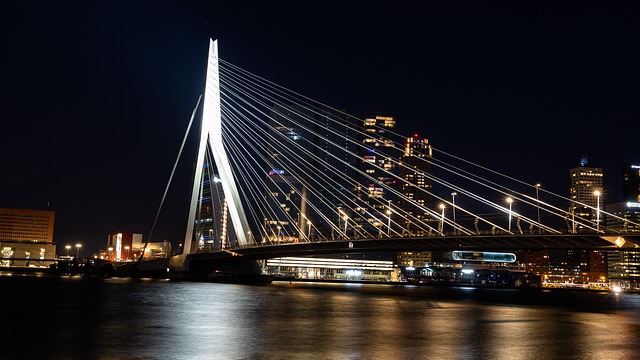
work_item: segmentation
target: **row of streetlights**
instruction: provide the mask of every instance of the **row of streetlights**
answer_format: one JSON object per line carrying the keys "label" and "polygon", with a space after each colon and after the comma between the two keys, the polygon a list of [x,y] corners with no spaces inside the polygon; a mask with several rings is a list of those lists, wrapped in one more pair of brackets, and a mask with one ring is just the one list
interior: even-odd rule
{"label": "row of streetlights", "polygon": [[[391,205],[392,200],[388,200],[388,206],[386,211],[387,217],[387,236],[390,236],[391,228],[391,216],[392,212]],[[339,218],[342,218],[344,222],[344,235],[347,236],[347,229],[349,217],[339,206],[338,210],[339,214]],[[311,222],[307,220],[309,227],[309,235],[310,237],[311,229]],[[381,224],[379,231],[380,229],[380,235],[382,232],[382,226]]]}
{"label": "row of streetlights", "polygon": [[[458,194],[455,192],[451,193],[452,197],[452,212],[453,218],[454,236],[457,232],[457,227],[455,211],[456,208],[455,203],[455,196]],[[444,232],[445,208],[447,207],[442,202],[439,206],[442,211],[441,216],[439,227],[439,232],[442,233]],[[508,231],[511,232],[511,226],[512,208],[513,198],[507,197],[506,201],[509,205]],[[539,205],[538,208],[538,223],[540,222],[539,217]],[[539,183],[536,188],[537,190]]]}
{"label": "row of streetlights", "polygon": [[[539,190],[542,184],[538,183],[535,185],[536,195],[537,213],[538,233],[541,234],[541,224],[540,209]],[[457,195],[456,191],[451,193],[452,199],[452,210],[454,230],[454,236],[457,232],[455,197]],[[597,198],[597,216],[596,225],[597,231],[599,231],[600,217],[600,200],[601,192],[597,189],[594,193]],[[509,206],[508,221],[508,231],[511,232],[512,212],[512,208],[513,198],[509,196],[505,199]],[[443,204],[438,205],[442,211],[439,229],[440,234],[444,232],[445,205]],[[390,199],[387,212],[388,218],[387,235],[390,235],[391,219],[391,201]],[[344,216],[345,226],[344,231],[346,235],[348,216],[341,210],[338,211]]]}
{"label": "row of streetlights", "polygon": [[[539,234],[541,230],[540,223],[540,212],[539,193],[539,189],[541,185],[538,182],[535,186],[536,192],[537,212],[538,224]],[[451,192],[452,200],[452,210],[454,230],[454,236],[457,231],[455,208],[456,210],[455,201],[455,197],[457,194],[457,192]],[[508,231],[511,232],[512,205],[513,201],[513,197],[507,197],[506,201],[509,205]],[[442,211],[440,226],[440,232],[443,233],[444,229],[445,204],[439,204]],[[598,213],[599,216],[599,210]]]}
{"label": "row of streetlights", "polygon": [[[79,251],[82,246],[82,244],[78,243],[75,245],[76,249],[76,258],[80,257],[79,256]],[[66,245],[65,247],[67,252],[66,255],[69,256],[69,252],[72,247],[71,245]]]}

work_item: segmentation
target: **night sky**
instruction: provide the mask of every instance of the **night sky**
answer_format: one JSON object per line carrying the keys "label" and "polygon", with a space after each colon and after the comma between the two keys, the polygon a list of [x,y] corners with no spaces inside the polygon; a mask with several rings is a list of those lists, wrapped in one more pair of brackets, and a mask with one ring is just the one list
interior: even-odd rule
{"label": "night sky", "polygon": [[[638,88],[640,81],[640,16],[632,2],[537,1],[349,2],[317,1],[285,2],[201,1],[22,1],[3,6],[2,55],[0,207],[56,210],[55,241],[61,246],[83,242],[84,257],[106,246],[107,234],[122,231],[149,234],[188,122],[204,84],[209,38],[218,39],[221,58],[253,73],[330,106],[361,116],[366,111],[379,111],[396,117],[400,134],[419,133],[437,148],[563,195],[568,195],[569,169],[578,166],[582,155],[588,156],[588,165],[605,168],[605,202],[620,202],[621,168],[625,162],[640,163]],[[171,240],[175,244],[182,242],[187,219],[191,163],[183,161],[151,241]],[[187,147],[185,156],[194,156],[195,143]]]}

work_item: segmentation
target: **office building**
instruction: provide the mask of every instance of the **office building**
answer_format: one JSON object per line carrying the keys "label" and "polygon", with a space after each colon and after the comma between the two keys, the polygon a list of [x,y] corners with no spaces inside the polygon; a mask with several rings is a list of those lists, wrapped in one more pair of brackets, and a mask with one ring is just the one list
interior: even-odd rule
{"label": "office building", "polygon": [[0,266],[8,267],[13,266],[38,267],[48,267],[56,258],[56,245],[53,241],[54,230],[55,212],[50,210],[39,210],[8,208],[0,208]]}
{"label": "office building", "polygon": [[362,121],[362,147],[359,153],[361,157],[360,174],[360,179],[356,193],[357,202],[352,219],[364,237],[382,236],[388,226],[388,213],[396,199],[392,190],[396,189],[396,165],[399,154],[396,145],[397,136],[394,132],[396,125],[395,117],[368,112]]}
{"label": "office building", "polygon": [[602,221],[600,211],[603,207],[605,196],[603,192],[603,169],[598,167],[588,167],[586,157],[583,157],[579,167],[570,169],[570,189],[569,221],[573,233],[588,231],[597,231]]}
{"label": "office building", "polygon": [[397,204],[403,217],[396,220],[401,226],[404,232],[409,232],[405,235],[415,235],[422,236],[428,233],[428,229],[422,225],[433,219],[426,210],[433,208],[434,202],[432,193],[431,193],[433,185],[430,176],[432,172],[432,166],[431,162],[432,152],[432,148],[427,139],[421,137],[417,134],[405,139],[404,144],[404,150],[401,156],[398,166],[398,174],[401,180],[399,190],[400,195]]}
{"label": "office building", "polygon": [[623,201],[627,201],[636,203],[640,203],[640,165],[627,163],[623,167]]}
{"label": "office building", "polygon": [[[636,232],[640,232],[640,165],[629,164],[625,164],[622,171],[623,193],[623,201],[618,203],[606,204],[606,211],[609,215],[606,216],[606,225],[607,229],[615,230],[629,233]],[[624,242],[621,238],[620,249],[607,252],[607,269],[610,283],[629,289],[637,289],[640,276],[640,253],[635,245]]]}
{"label": "office building", "polygon": [[[605,195],[603,191],[604,175],[602,168],[588,166],[587,156],[582,156],[579,167],[572,168],[569,172],[570,178],[570,185],[569,192],[570,202],[567,220],[572,233],[593,232],[599,231],[604,224],[602,213],[604,208]],[[547,275],[556,277],[560,274],[560,282],[583,284],[601,282],[606,275],[606,254],[602,251],[570,250],[557,257],[551,256],[551,272]]]}

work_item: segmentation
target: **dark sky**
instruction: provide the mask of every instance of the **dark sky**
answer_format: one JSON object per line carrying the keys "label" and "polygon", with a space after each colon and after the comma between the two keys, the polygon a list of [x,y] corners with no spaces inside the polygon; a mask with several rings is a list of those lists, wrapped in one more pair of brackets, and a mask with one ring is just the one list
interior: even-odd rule
{"label": "dark sky", "polygon": [[[221,58],[258,75],[328,105],[360,115],[369,110],[389,113],[397,118],[399,133],[421,133],[434,147],[565,195],[568,191],[568,172],[586,154],[590,165],[604,168],[607,200],[618,201],[621,180],[620,169],[624,162],[640,162],[638,88],[640,83],[639,14],[632,2],[538,1],[351,2],[316,1],[276,2],[210,1],[22,1],[3,6],[2,55],[0,207],[43,209],[48,205],[56,211],[55,242],[62,246],[82,241],[87,256],[106,244],[107,234],[124,231],[149,234],[193,107],[203,90],[209,38],[218,39]],[[152,241],[170,238],[176,244],[184,237],[191,172],[190,163],[178,169],[183,179],[175,179]]]}

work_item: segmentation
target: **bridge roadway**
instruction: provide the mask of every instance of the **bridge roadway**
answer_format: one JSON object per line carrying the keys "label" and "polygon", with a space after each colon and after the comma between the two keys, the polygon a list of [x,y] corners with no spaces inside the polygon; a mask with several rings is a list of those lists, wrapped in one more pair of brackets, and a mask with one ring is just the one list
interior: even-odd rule
{"label": "bridge roadway", "polygon": [[480,251],[559,250],[614,250],[618,249],[636,251],[640,251],[640,233],[616,234],[597,234],[542,234],[520,235],[459,235],[416,237],[379,238],[369,239],[355,239],[261,245],[202,253],[193,253],[188,255],[189,261],[222,261],[226,260],[239,261],[259,260],[283,257],[349,253],[377,252],[416,251],[450,251],[457,250]]}

